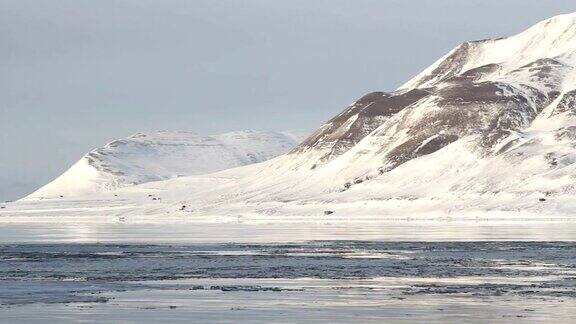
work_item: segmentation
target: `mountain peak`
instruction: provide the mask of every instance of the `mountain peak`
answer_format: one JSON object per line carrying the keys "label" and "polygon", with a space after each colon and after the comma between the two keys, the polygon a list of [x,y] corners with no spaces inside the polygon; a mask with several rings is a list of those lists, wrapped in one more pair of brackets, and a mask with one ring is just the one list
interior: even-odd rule
{"label": "mountain peak", "polygon": [[498,65],[498,71],[501,75],[542,59],[554,59],[569,65],[576,66],[576,13],[571,13],[554,17],[540,22],[525,31],[510,37],[465,42],[456,47],[425,70],[401,86],[399,90],[431,87],[447,79],[476,68],[492,65]]}
{"label": "mountain peak", "polygon": [[574,88],[576,60],[573,55],[576,51],[576,13],[548,19],[519,34],[505,38],[466,42],[457,47],[393,93],[374,92],[364,96],[328,122],[291,153],[297,154],[313,151],[317,152],[316,161],[310,163],[316,170],[317,165],[329,164],[333,160],[339,160],[341,165],[359,161],[372,154],[379,156],[365,163],[355,177],[373,177],[380,172],[386,172],[419,157],[436,152],[453,143],[470,136],[478,136],[475,149],[482,155],[493,155],[507,138],[531,125],[543,110],[550,105],[561,95]]}

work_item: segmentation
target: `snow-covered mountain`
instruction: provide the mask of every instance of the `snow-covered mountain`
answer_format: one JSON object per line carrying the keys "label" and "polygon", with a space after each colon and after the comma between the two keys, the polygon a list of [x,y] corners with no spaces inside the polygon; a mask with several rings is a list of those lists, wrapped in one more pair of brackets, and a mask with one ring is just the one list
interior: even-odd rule
{"label": "snow-covered mountain", "polygon": [[330,202],[357,205],[362,201],[369,205],[394,206],[390,201],[402,200],[402,205],[420,206],[425,209],[458,210],[488,209],[493,210],[538,210],[552,204],[561,209],[576,204],[576,38],[576,13],[548,19],[513,37],[468,42],[461,44],[427,69],[392,93],[376,92],[365,95],[322,126],[300,145],[289,153],[262,165],[258,171],[239,178],[234,196],[243,204],[270,202],[279,214],[291,204],[313,204]]}
{"label": "snow-covered mountain", "polygon": [[496,144],[513,132],[528,127],[542,111],[560,97],[570,96],[569,92],[575,89],[574,78],[574,67],[576,60],[576,14],[555,17],[540,23],[521,34],[508,38],[468,42],[460,45],[424,71],[392,93],[377,92],[366,95],[327,123],[296,149],[295,154],[313,150],[323,152],[320,162],[333,159],[355,146],[368,136],[381,142],[375,147],[384,157],[383,169],[388,170],[416,157],[431,153],[468,135],[479,134],[486,153]]}
{"label": "snow-covered mountain", "polygon": [[[260,164],[231,169],[212,174],[191,176],[145,184],[123,190],[121,195],[139,200],[144,190],[171,197],[153,206],[141,205],[128,213],[141,215],[162,212],[187,212],[209,215],[253,214],[262,215],[318,215],[329,209],[345,215],[414,215],[420,213],[456,214],[510,212],[525,215],[572,215],[576,206],[576,13],[548,19],[517,35],[505,38],[465,42],[393,92],[373,92],[362,97],[326,123],[290,152]],[[125,174],[130,183],[144,182],[133,179],[135,172]],[[212,163],[212,158],[199,163]]]}
{"label": "snow-covered mountain", "polygon": [[52,182],[44,186],[29,196],[29,198],[69,196],[76,196],[114,190],[123,187],[184,176],[209,173],[240,166],[261,162],[285,153],[298,144],[305,136],[303,131],[270,132],[258,131],[239,131],[210,136],[204,136],[185,131],[159,131],[152,133],[139,133],[124,139],[116,140],[92,151],[85,155],[68,170]]}

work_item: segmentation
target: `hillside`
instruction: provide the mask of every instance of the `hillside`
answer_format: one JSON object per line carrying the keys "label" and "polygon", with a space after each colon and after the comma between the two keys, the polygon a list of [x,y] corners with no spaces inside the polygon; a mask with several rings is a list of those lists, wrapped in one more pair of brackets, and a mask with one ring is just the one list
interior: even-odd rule
{"label": "hillside", "polygon": [[32,194],[28,198],[44,198],[64,196],[79,196],[115,190],[119,188],[150,182],[192,175],[209,173],[264,161],[287,152],[301,141],[302,132],[277,132],[245,131],[233,132],[210,136],[204,136],[184,131],[160,131],[148,134],[139,133],[124,139],[119,139],[93,150],[84,156],[67,171],[52,182],[44,186]]}

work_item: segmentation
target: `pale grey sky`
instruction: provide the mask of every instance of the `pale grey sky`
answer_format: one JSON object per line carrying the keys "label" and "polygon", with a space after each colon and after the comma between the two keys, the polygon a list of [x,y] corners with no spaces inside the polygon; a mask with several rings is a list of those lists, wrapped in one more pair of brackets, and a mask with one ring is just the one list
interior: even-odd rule
{"label": "pale grey sky", "polygon": [[378,0],[4,0],[0,0],[0,200],[13,199],[56,177],[89,150],[119,137],[124,137],[136,132],[163,129],[193,130],[205,134],[244,129],[280,130],[298,128],[313,129],[363,94],[375,90],[392,90],[458,44],[467,40],[511,35],[553,15],[576,11],[575,0]]}

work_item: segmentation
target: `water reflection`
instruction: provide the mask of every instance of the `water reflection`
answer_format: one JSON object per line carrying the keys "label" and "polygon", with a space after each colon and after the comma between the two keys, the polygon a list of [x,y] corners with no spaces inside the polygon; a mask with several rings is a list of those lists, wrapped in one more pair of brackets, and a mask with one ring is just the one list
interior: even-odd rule
{"label": "water reflection", "polygon": [[496,241],[504,240],[527,241],[576,241],[576,222],[527,222],[515,221],[494,223],[467,221],[423,222],[419,221],[391,222],[381,222],[314,222],[222,223],[213,223],[201,222],[195,223],[149,224],[113,223],[96,224],[12,223],[0,224],[0,243],[55,242],[98,242],[199,243],[222,242],[290,242],[321,240],[366,240],[389,241]]}

